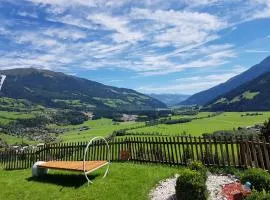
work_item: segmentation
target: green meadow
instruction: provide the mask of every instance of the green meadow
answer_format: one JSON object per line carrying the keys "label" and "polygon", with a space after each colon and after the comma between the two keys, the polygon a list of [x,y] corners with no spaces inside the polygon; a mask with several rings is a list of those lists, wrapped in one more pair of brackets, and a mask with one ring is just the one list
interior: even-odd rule
{"label": "green meadow", "polygon": [[[241,116],[248,114],[245,112],[226,112],[219,115],[213,117],[201,119],[193,120],[187,123],[167,125],[165,124],[161,124],[153,126],[141,128],[130,131],[130,132],[145,133],[149,133],[172,134],[180,134],[184,133],[193,135],[194,136],[199,136],[205,133],[211,133],[218,130],[233,130],[234,128],[250,126],[258,123],[262,123],[267,120],[270,116],[270,112],[259,112],[264,115],[246,116]],[[201,112],[203,113],[199,113],[200,116],[212,114],[210,113],[205,113]],[[253,112],[248,112],[249,114]]]}
{"label": "green meadow", "polygon": [[6,134],[2,133],[0,133],[0,138],[8,144],[19,144],[23,143],[28,144],[35,144],[39,143],[38,141],[34,141],[26,139],[27,138],[22,138]]}
{"label": "green meadow", "polygon": [[[213,117],[207,117],[216,113],[208,112],[201,112],[196,115],[182,115],[172,116],[171,119],[192,118],[203,118],[201,119],[194,119],[190,122],[186,123],[172,124],[162,124],[141,128],[135,128],[144,125],[144,122],[113,122],[112,119],[108,119],[104,118],[96,120],[90,120],[78,125],[73,125],[61,126],[52,124],[47,127],[52,128],[57,128],[66,130],[63,134],[59,134],[58,138],[61,138],[63,142],[70,142],[87,141],[91,138],[97,136],[108,136],[117,130],[134,127],[135,129],[127,131],[133,133],[156,133],[169,135],[180,134],[190,134],[194,136],[199,136],[205,133],[211,133],[218,130],[233,130],[234,128],[250,126],[258,123],[262,123],[270,117],[270,112],[259,112],[263,114],[261,115],[246,116],[247,113],[255,113],[253,112],[228,112],[222,113]],[[4,125],[17,119],[29,117],[33,117],[34,113],[14,112],[10,112],[0,111],[0,124]],[[38,143],[38,141],[30,141],[25,138],[20,138],[4,134],[0,132],[0,138],[7,142],[9,144],[14,144],[23,142],[26,143]],[[87,127],[89,130],[80,130],[81,127]]]}
{"label": "green meadow", "polygon": [[32,113],[22,112],[12,112],[4,111],[0,111],[0,125],[4,125],[9,123],[15,120],[20,119],[29,118],[34,116],[34,115],[33,111]]}
{"label": "green meadow", "polygon": [[[98,136],[107,136],[111,134],[116,130],[120,130],[121,129],[135,127],[143,125],[145,123],[139,122],[123,122],[117,123],[119,122],[114,122],[110,119],[103,118],[98,120],[93,120],[87,121],[83,124],[74,126],[75,125],[65,126],[58,126],[54,125],[51,127],[66,128],[72,129],[64,134],[60,135],[64,142],[71,142],[84,141],[88,140],[93,137]],[[85,126],[89,128],[89,130],[79,131],[79,128]]]}

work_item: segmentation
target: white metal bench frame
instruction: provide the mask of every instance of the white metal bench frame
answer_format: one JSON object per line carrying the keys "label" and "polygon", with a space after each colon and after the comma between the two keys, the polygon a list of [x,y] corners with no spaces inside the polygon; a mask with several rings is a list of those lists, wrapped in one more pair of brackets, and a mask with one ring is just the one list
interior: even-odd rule
{"label": "white metal bench frame", "polygon": [[[103,177],[104,178],[108,175],[109,171],[110,163],[110,148],[108,143],[105,138],[101,137],[102,136],[98,136],[93,138],[88,142],[88,143],[84,150],[83,163],[83,173],[89,185],[89,183],[93,183],[88,177],[87,175],[90,173],[95,171],[107,165],[107,167]],[[102,140],[104,141],[106,146],[107,146],[107,159],[105,163],[96,167],[97,168],[92,169],[87,171],[87,163],[88,161],[86,159],[88,150],[91,144],[92,146],[93,142],[94,141],[98,139],[98,140]],[[48,169],[56,169],[58,168],[52,168],[44,166],[44,167],[38,165],[45,163],[47,162],[45,162],[39,161],[34,164],[32,168],[32,172],[33,176],[38,176],[42,174],[46,174],[48,173]],[[70,170],[67,168],[63,168],[65,169],[58,169],[60,170]]]}
{"label": "white metal bench frame", "polygon": [[[109,145],[105,138],[101,137],[102,136],[99,136],[92,138],[88,143],[84,151],[83,168],[84,175],[88,183],[88,186],[90,182],[92,184],[93,182],[89,179],[87,175],[92,172],[103,167],[107,165],[106,171],[105,172],[103,176],[104,179],[108,174],[109,173],[110,161],[110,150]],[[98,140],[96,139],[100,139],[104,141],[107,147],[107,163],[104,164],[96,168],[89,171],[86,170],[86,161],[87,163],[86,158],[87,152],[90,146],[91,144],[92,146],[93,141]]]}

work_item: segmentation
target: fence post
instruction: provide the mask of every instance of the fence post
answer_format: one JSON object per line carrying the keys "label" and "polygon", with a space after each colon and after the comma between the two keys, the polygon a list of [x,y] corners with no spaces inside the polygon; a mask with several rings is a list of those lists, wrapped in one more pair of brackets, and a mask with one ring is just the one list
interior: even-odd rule
{"label": "fence post", "polygon": [[270,165],[269,156],[268,150],[266,146],[266,140],[264,136],[263,135],[262,139],[264,151],[265,158],[266,164],[266,168],[269,172],[270,169]]}

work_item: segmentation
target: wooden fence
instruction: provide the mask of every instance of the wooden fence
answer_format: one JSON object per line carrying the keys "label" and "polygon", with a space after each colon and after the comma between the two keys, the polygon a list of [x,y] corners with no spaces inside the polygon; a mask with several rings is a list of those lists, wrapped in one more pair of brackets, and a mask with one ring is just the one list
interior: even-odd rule
{"label": "wooden fence", "polygon": [[[270,170],[270,161],[269,157],[270,151],[270,143],[264,138],[250,138],[248,139],[232,137],[211,137],[207,138],[203,137],[180,136],[176,137],[132,137],[114,138],[109,141],[110,151],[110,159],[113,161],[129,161],[141,163],[160,163],[170,165],[186,165],[190,161],[200,161],[207,166],[213,166],[224,167],[226,166],[248,168],[246,167],[258,167],[266,170]],[[68,161],[78,161],[83,160],[84,149],[87,143],[85,142],[77,143],[64,143],[47,145],[41,148],[33,150],[13,150],[0,152],[0,164],[3,168],[8,170],[29,168],[37,161],[63,160]],[[88,160],[103,160],[107,159],[106,145],[101,141],[95,141],[91,146],[87,154]]]}

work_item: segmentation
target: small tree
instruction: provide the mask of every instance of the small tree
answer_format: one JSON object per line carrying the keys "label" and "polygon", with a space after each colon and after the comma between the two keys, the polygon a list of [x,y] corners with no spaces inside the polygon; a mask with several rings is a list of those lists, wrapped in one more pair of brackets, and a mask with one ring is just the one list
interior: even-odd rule
{"label": "small tree", "polygon": [[270,118],[267,120],[269,121],[265,121],[263,127],[261,128],[261,132],[264,137],[265,137],[268,142],[270,138]]}

